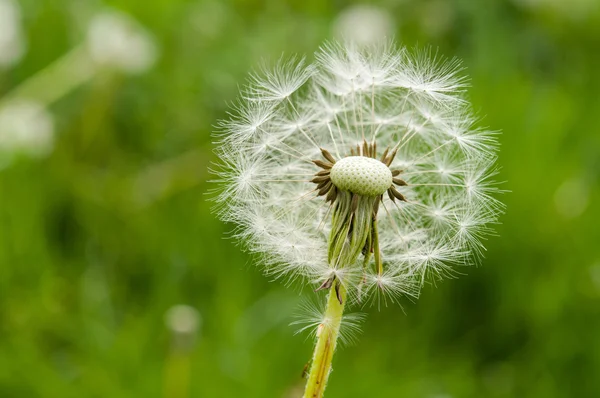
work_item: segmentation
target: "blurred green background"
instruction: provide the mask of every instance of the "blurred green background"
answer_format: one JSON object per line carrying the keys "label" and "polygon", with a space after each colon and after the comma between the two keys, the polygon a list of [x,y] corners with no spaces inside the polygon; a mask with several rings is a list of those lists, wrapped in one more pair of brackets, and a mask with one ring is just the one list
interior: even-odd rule
{"label": "blurred green background", "polygon": [[[500,160],[506,210],[481,267],[468,269],[468,275],[424,288],[420,300],[369,312],[358,343],[338,350],[326,397],[600,397],[600,135],[600,3],[596,0],[380,1],[361,6],[345,1],[113,0],[0,0],[0,115],[0,202],[0,397],[297,397],[303,386],[300,374],[312,351],[312,342],[289,325],[301,299],[300,290],[269,282],[254,264],[225,234],[233,228],[216,220],[206,199],[212,154],[211,132],[218,119],[223,118],[251,69],[282,54],[312,54],[323,41],[341,34],[369,41],[376,34],[392,34],[404,46],[431,45],[445,55],[462,58],[472,81],[468,94],[485,127],[502,130]],[[109,9],[118,18],[98,23],[97,16]],[[131,33],[117,35],[120,20]]]}

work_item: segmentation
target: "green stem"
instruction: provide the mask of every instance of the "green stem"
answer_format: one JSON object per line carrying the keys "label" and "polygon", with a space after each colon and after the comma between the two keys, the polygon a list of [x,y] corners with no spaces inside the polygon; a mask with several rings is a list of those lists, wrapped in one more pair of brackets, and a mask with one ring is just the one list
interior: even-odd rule
{"label": "green stem", "polygon": [[346,291],[343,285],[339,285],[339,293],[342,303],[338,299],[336,292],[336,282],[330,289],[324,320],[319,326],[317,333],[317,340],[311,366],[305,391],[304,398],[322,398],[323,396],[329,374],[343,315],[344,306],[346,299]]}
{"label": "green stem", "polygon": [[374,257],[378,275],[381,276],[383,272],[382,265],[380,248],[379,247],[379,240],[377,224],[377,220],[375,218],[373,221],[373,239]]}
{"label": "green stem", "polygon": [[86,48],[81,46],[75,48],[65,55],[27,79],[0,100],[0,108],[11,101],[21,99],[30,100],[34,100],[46,106],[56,101],[61,98],[69,92],[92,78],[96,71],[96,67],[87,52]]}

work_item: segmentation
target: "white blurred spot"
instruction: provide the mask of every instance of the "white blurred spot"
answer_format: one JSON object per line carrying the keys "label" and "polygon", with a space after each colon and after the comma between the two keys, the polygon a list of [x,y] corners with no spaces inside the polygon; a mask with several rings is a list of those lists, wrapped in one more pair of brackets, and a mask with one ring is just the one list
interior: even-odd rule
{"label": "white blurred spot", "polygon": [[42,106],[34,102],[21,100],[8,103],[0,108],[0,152],[17,153],[25,153],[32,156],[40,157],[49,154],[53,148],[54,136],[54,125],[52,115]]}
{"label": "white blurred spot", "polygon": [[21,11],[18,3],[13,0],[0,0],[0,67],[6,67],[16,64],[21,58],[25,51],[25,44],[22,32],[21,21]]}
{"label": "white blurred spot", "polygon": [[584,212],[588,206],[589,202],[589,187],[585,180],[581,177],[573,177],[563,182],[555,192],[554,199],[557,212],[562,216],[568,219],[576,218]]}
{"label": "white blurred spot", "polygon": [[389,13],[385,10],[378,7],[367,5],[354,5],[342,11],[333,22],[333,32],[335,37],[353,42],[359,45],[370,45],[380,43],[382,39],[394,36],[395,32],[395,24]]}
{"label": "white blurred spot", "polygon": [[107,11],[97,15],[92,19],[88,31],[87,43],[92,59],[97,63],[106,67],[118,69],[128,73],[141,73],[152,67],[156,60],[157,54],[157,48],[151,35],[133,19],[125,14],[115,11]]}
{"label": "white blurred spot", "polygon": [[165,322],[168,328],[173,332],[177,334],[195,334],[199,329],[201,321],[200,315],[196,309],[188,305],[179,304],[172,307],[168,310],[165,316]]}

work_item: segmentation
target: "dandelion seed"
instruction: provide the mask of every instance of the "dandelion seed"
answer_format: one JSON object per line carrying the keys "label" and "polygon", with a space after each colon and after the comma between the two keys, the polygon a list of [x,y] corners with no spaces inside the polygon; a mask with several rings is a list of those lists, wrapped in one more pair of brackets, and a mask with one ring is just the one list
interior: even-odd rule
{"label": "dandelion seed", "polygon": [[475,120],[462,94],[466,83],[457,60],[446,61],[430,51],[411,52],[387,42],[378,47],[361,47],[348,44],[328,43],[319,51],[313,64],[281,61],[274,70],[253,76],[234,117],[220,124],[218,153],[222,160],[215,170],[222,187],[217,196],[217,212],[223,220],[237,223],[236,236],[245,242],[251,251],[262,254],[261,263],[267,274],[291,282],[302,281],[318,291],[330,291],[325,311],[309,318],[308,326],[315,328],[317,343],[307,384],[306,397],[322,397],[330,368],[331,358],[344,320],[343,311],[347,303],[384,305],[397,302],[401,297],[416,298],[423,283],[460,275],[460,267],[477,261],[484,249],[482,242],[501,211],[503,205],[494,197],[499,190],[495,182],[496,134],[473,127]]}

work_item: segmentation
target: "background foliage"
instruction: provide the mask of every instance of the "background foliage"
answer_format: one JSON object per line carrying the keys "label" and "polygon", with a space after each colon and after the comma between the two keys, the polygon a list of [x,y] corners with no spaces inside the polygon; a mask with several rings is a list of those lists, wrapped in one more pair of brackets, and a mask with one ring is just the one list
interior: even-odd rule
{"label": "background foliage", "polygon": [[[233,228],[216,221],[204,194],[209,188],[207,169],[213,159],[210,133],[217,120],[224,117],[248,71],[263,59],[276,59],[283,53],[312,53],[331,33],[336,19],[352,2],[298,1],[140,0],[88,1],[20,0],[24,36],[29,48],[19,63],[0,70],[0,96],[6,95],[84,41],[87,20],[106,5],[130,14],[152,33],[160,54],[154,66],[143,74],[100,73],[48,105],[57,126],[53,152],[39,159],[17,153],[0,166],[0,397],[295,397],[302,385],[300,376],[313,344],[288,326],[300,300],[299,291],[269,282],[225,234]],[[595,0],[385,1],[375,3],[391,17],[398,42],[409,46],[429,44],[445,55],[463,58],[472,86],[468,95],[483,118],[480,125],[502,130],[500,160],[507,211],[491,240],[483,267],[469,269],[466,276],[424,288],[420,300],[369,312],[358,344],[338,350],[327,397],[600,397],[600,179],[600,78],[600,6]],[[202,319],[194,346],[178,347],[164,321],[165,311],[180,302],[196,307]]]}

